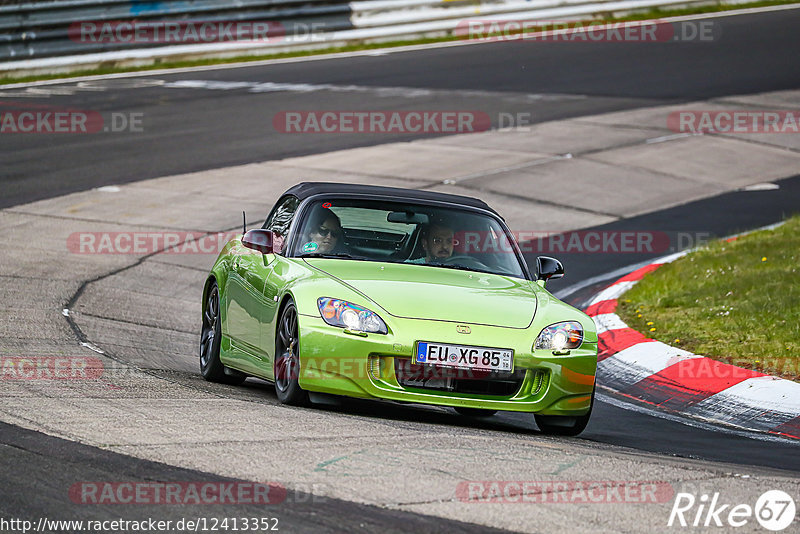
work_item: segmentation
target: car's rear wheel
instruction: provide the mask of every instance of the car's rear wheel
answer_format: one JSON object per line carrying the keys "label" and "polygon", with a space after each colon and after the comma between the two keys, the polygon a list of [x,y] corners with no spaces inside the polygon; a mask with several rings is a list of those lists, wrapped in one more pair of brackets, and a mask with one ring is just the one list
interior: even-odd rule
{"label": "car's rear wheel", "polygon": [[299,349],[299,330],[297,310],[293,302],[289,301],[284,308],[279,319],[276,337],[276,343],[274,363],[274,381],[276,393],[279,401],[284,404],[295,405],[303,405],[308,403],[308,393],[299,386],[298,379],[300,370]]}
{"label": "car's rear wheel", "polygon": [[476,408],[464,407],[454,407],[454,410],[461,415],[471,417],[488,417],[492,416],[496,414],[498,410],[492,410]]}
{"label": "car's rear wheel", "polygon": [[594,400],[594,390],[591,397],[590,407],[589,411],[584,415],[580,416],[568,416],[546,415],[534,414],[536,423],[542,433],[553,435],[566,436],[576,436],[583,432],[588,424],[592,411]]}
{"label": "car's rear wheel", "polygon": [[241,384],[246,379],[246,375],[234,370],[230,369],[223,365],[219,357],[221,338],[221,324],[218,287],[216,283],[212,283],[208,290],[207,297],[203,311],[200,347],[200,367],[202,376],[208,381],[235,385]]}

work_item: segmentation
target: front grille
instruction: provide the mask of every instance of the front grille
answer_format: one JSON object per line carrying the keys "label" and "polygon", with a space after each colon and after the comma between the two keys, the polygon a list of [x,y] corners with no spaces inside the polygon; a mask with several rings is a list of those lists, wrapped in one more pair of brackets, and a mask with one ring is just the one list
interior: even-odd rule
{"label": "front grille", "polygon": [[522,369],[511,372],[491,371],[453,368],[422,364],[416,364],[409,358],[395,358],[395,372],[398,383],[404,388],[426,390],[505,397],[510,397],[518,392],[526,375],[526,370]]}

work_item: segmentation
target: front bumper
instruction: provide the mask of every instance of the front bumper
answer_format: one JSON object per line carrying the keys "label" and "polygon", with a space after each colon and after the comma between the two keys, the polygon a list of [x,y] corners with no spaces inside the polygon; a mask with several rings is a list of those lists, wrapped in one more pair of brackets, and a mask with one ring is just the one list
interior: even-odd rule
{"label": "front bumper", "polygon": [[[552,415],[582,415],[589,411],[597,366],[597,339],[589,339],[568,354],[557,356],[548,351],[532,351],[533,342],[538,332],[532,333],[534,329],[512,329],[479,325],[469,325],[472,332],[468,337],[456,332],[456,323],[407,319],[395,321],[388,334],[355,335],[327,325],[321,318],[303,315],[300,321],[300,350],[301,370],[298,378],[300,386],[305,390],[366,398],[377,398],[395,401],[445,406],[542,413]],[[453,370],[438,368],[443,372],[432,380],[420,380],[403,372],[409,368],[415,345],[418,340],[467,345],[508,348],[514,349],[514,373],[491,377],[467,375],[452,377]],[[503,381],[503,386],[491,385]]]}

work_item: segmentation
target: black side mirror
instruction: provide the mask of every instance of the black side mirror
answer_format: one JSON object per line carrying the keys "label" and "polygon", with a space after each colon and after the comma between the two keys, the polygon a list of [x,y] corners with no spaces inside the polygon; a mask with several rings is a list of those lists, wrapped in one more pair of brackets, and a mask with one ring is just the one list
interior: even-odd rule
{"label": "black side mirror", "polygon": [[546,256],[537,256],[537,265],[538,279],[541,280],[546,281],[550,279],[555,279],[563,277],[565,273],[564,268],[560,261],[554,258]]}
{"label": "black side mirror", "polygon": [[243,236],[241,241],[243,246],[260,252],[264,254],[269,254],[274,253],[274,246],[276,242],[275,235],[272,231],[261,229],[254,229],[246,232]]}

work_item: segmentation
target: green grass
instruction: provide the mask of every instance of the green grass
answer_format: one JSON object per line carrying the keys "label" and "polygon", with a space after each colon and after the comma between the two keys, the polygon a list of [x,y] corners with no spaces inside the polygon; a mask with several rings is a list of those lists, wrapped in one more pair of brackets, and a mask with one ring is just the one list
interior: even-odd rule
{"label": "green grass", "polygon": [[621,298],[618,313],[628,325],[659,341],[728,363],[794,380],[800,382],[800,216],[795,216],[777,229],[752,233],[730,242],[720,241],[688,255],[649,274]]}
{"label": "green grass", "polygon": [[[186,61],[167,61],[155,60],[154,64],[139,66],[119,66],[111,65],[101,68],[64,73],[20,77],[6,76],[0,77],[0,85],[7,84],[95,75],[101,75],[126,72],[142,72],[154,70],[238,63],[348,52],[464,40],[461,36],[448,36],[446,37],[401,40],[383,43],[357,44],[320,50],[297,51],[274,54],[240,56],[228,58],[214,58]],[[675,9],[662,9],[656,8],[624,16],[616,17],[610,14],[598,18],[607,22],[614,22],[659,19],[668,17],[720,12],[751,8],[796,4],[798,0],[763,0],[744,4],[732,5],[719,4]],[[536,31],[535,27],[529,31]]]}

